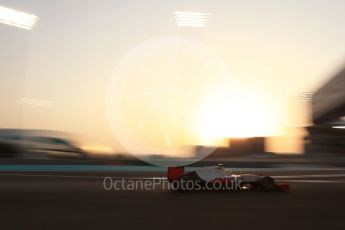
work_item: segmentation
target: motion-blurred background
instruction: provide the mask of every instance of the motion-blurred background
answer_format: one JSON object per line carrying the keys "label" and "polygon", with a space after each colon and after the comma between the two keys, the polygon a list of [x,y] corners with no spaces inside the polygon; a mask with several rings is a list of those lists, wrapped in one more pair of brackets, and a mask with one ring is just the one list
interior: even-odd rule
{"label": "motion-blurred background", "polygon": [[[209,160],[248,159],[269,162],[284,158],[285,164],[321,159],[320,162],[342,162],[345,142],[344,130],[345,98],[343,87],[345,83],[344,62],[345,47],[344,18],[343,10],[345,3],[341,1],[240,1],[175,1],[171,2],[151,1],[105,2],[65,1],[5,1],[0,5],[0,76],[0,107],[0,157],[5,158],[42,159],[82,159],[145,160],[151,161],[180,157],[191,158],[193,162],[205,157]],[[210,148],[209,154],[197,155]]]}

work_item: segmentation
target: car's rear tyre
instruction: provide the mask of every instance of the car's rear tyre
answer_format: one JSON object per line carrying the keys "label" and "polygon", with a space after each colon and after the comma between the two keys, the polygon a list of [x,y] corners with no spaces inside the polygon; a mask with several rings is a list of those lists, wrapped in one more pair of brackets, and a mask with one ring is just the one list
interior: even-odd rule
{"label": "car's rear tyre", "polygon": [[205,184],[205,182],[199,177],[195,171],[194,171],[187,173],[182,176],[179,178],[177,183],[178,187],[177,191],[194,191],[201,190],[204,188]]}
{"label": "car's rear tyre", "polygon": [[277,186],[274,181],[272,177],[271,177],[266,176],[261,179],[259,185],[260,183],[260,188],[264,191],[266,192],[275,191],[277,190]]}

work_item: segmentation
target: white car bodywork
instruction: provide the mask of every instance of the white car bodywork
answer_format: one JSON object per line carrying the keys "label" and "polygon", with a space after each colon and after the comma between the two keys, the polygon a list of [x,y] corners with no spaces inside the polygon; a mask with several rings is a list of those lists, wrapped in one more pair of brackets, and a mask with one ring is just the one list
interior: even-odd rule
{"label": "white car bodywork", "polygon": [[258,175],[252,174],[234,174],[231,170],[223,168],[222,166],[212,166],[208,167],[204,167],[196,169],[195,171],[199,177],[203,180],[207,182],[222,178],[226,179],[227,178],[240,180],[245,183],[251,183],[259,181],[259,180],[263,177]]}

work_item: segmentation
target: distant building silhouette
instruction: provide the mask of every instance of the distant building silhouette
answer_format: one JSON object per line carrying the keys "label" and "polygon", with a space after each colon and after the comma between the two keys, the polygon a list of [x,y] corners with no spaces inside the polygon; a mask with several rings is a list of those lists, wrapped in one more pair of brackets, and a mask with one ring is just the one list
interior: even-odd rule
{"label": "distant building silhouette", "polygon": [[329,155],[332,153],[345,153],[345,122],[343,118],[345,114],[345,68],[344,68],[314,93],[311,99],[313,125],[306,127],[309,135],[305,139],[305,150],[307,154],[312,154],[319,153]]}
{"label": "distant building silhouette", "polygon": [[[239,157],[243,157],[257,154],[261,154],[265,153],[265,137],[253,137],[251,138],[230,138],[229,141],[229,146],[227,147],[218,147],[206,158],[211,159],[224,158]],[[196,148],[196,152],[200,151],[200,148],[210,148],[212,147],[199,146]]]}

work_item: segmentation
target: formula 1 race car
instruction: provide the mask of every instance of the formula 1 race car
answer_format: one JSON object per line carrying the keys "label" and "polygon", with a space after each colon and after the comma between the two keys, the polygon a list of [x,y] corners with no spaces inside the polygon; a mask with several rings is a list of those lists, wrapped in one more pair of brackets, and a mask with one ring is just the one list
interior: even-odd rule
{"label": "formula 1 race car", "polygon": [[289,190],[290,188],[289,184],[276,183],[272,177],[268,176],[259,175],[253,174],[235,174],[229,169],[224,168],[222,164],[218,164],[217,166],[204,167],[198,168],[192,171],[185,173],[184,171],[184,167],[168,167],[168,181],[176,186],[173,186],[179,190],[183,191],[194,190],[259,190],[267,192],[276,191],[282,191]]}

